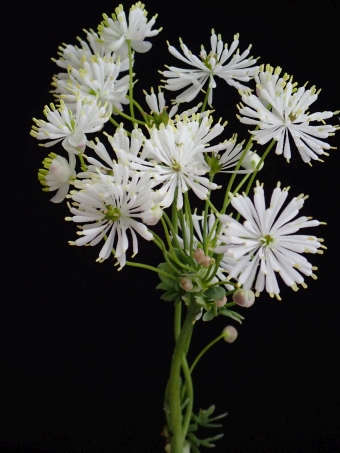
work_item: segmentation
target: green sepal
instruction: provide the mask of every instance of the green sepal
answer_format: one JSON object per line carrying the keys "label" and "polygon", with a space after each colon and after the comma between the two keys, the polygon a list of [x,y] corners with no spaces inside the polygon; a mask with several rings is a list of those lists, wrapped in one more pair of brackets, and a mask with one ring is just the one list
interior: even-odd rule
{"label": "green sepal", "polygon": [[223,308],[218,311],[219,316],[220,315],[227,316],[240,323],[244,320],[244,317],[238,313],[224,308]]}
{"label": "green sepal", "polygon": [[174,301],[178,296],[178,290],[174,289],[170,289],[160,296],[161,299],[167,301]]}
{"label": "green sepal", "polygon": [[[162,282],[167,285],[167,289],[172,288],[174,285],[174,280],[164,275],[159,273],[159,277]],[[163,263],[158,264],[157,268],[168,273],[173,275],[173,272],[169,265],[167,263],[163,262]]]}
{"label": "green sepal", "polygon": [[211,310],[205,312],[202,318],[203,321],[208,321],[212,320],[215,316],[213,309],[209,309]]}
{"label": "green sepal", "polygon": [[207,163],[210,167],[210,175],[213,176],[218,173],[219,173],[222,167],[223,166],[219,163],[220,157],[218,154],[212,154],[211,156],[207,155],[206,154],[205,159]]}
{"label": "green sepal", "polygon": [[204,297],[200,296],[201,295],[196,295],[195,298],[197,304],[205,308],[206,308],[207,305],[205,300]]}
{"label": "green sepal", "polygon": [[177,289],[175,290],[179,291],[179,287],[178,283],[172,280],[169,281],[171,281],[171,285],[168,283],[163,282],[159,283],[156,287],[156,289],[160,289],[166,291],[173,289]]}
{"label": "green sepal", "polygon": [[186,293],[182,295],[181,298],[184,302],[186,306],[189,306],[191,302],[191,299],[189,294],[187,293]]}

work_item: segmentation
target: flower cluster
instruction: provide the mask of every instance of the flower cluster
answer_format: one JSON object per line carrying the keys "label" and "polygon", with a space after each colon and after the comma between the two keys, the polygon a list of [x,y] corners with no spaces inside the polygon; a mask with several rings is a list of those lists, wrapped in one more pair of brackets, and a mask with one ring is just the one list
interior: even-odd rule
{"label": "flower cluster", "polygon": [[[196,436],[194,427],[213,425],[212,410],[203,411],[197,416],[193,415],[191,375],[196,360],[189,369],[186,358],[191,330],[198,320],[209,321],[221,315],[240,323],[244,317],[233,308],[249,308],[263,292],[280,299],[280,281],[296,291],[299,285],[306,288],[305,277],[316,278],[316,269],[304,255],[322,253],[325,248],[322,238],[299,233],[306,228],[315,228],[324,223],[299,214],[307,197],[303,195],[288,199],[289,191],[280,184],[267,196],[257,177],[259,171],[265,173],[265,159],[269,158],[271,149],[289,162],[296,148],[304,162],[317,161],[334,147],[327,141],[340,127],[328,122],[338,111],[309,112],[320,93],[315,87],[299,86],[291,76],[269,65],[257,65],[258,59],[250,56],[251,45],[241,52],[237,33],[229,47],[212,29],[209,53],[202,45],[199,55],[194,55],[180,38],[180,51],[168,43],[169,56],[185,64],[185,68],[169,65],[161,73],[163,86],[144,91],[145,104],[141,106],[134,95],[136,76],[133,71],[135,60],[153,47],[147,39],[156,37],[163,29],[154,29],[157,15],[149,19],[143,3],[137,1],[126,14],[121,4],[110,17],[105,13],[96,30],[85,31],[86,39],[78,38],[78,45],[66,44],[59,47],[58,57],[53,60],[61,71],[52,78],[54,102],[44,108],[45,120],[33,118],[31,134],[44,147],[58,147],[62,155],[50,151],[37,175],[44,191],[56,193],[50,201],[57,203],[66,202],[70,212],[66,219],[78,224],[78,238],[68,243],[78,246],[101,244],[97,261],[102,262],[113,257],[119,270],[130,265],[157,272],[161,281],[157,288],[163,291],[161,298],[187,308],[186,320],[175,327],[177,340],[164,404],[167,422],[165,430],[166,450],[172,453],[197,452],[200,445],[211,446],[219,436],[202,441]],[[227,133],[227,121],[214,118],[213,95],[221,78],[222,91],[234,87],[240,95],[237,117],[241,123],[255,127],[243,136],[239,132]],[[151,266],[128,258],[137,256],[139,238],[151,241],[160,255],[158,266]],[[237,330],[228,325],[219,338],[231,343],[237,339]],[[167,94],[180,91],[177,96],[167,101]],[[162,227],[162,235],[154,227],[157,223]],[[254,184],[254,197],[248,196]],[[185,103],[192,103],[190,108],[182,108]]]}
{"label": "flower cluster", "polygon": [[[239,54],[239,36],[235,35],[230,49],[212,29],[210,53],[202,47],[198,58],[180,41],[183,56],[170,44],[168,48],[171,55],[197,69],[181,69],[171,65],[161,74],[166,77],[164,89],[171,91],[187,89],[173,100],[174,104],[169,113],[163,90],[144,92],[150,114],[141,107],[142,119],[135,118],[133,109],[122,118],[129,118],[132,129],[127,128],[126,122],[116,123],[113,117],[123,113],[123,106],[133,102],[131,72],[122,77],[121,73],[132,68],[135,56],[132,51],[141,53],[149,51],[152,45],[144,38],[156,36],[162,29],[152,30],[157,16],[148,21],[144,5],[139,2],[131,7],[128,20],[121,4],[110,19],[105,13],[97,31],[86,31],[87,42],[79,38],[80,46],[66,45],[60,47],[59,58],[53,61],[64,71],[53,78],[54,94],[58,102],[57,107],[52,103],[44,109],[46,120],[34,119],[31,136],[46,142],[41,146],[49,147],[61,143],[69,158],[52,153],[43,161],[44,169],[39,169],[39,179],[47,191],[58,191],[51,201],[58,203],[68,198],[72,200],[69,220],[84,223],[79,233],[82,237],[69,243],[77,245],[95,245],[105,239],[97,261],[104,261],[113,253],[121,269],[125,264],[131,236],[133,256],[138,252],[137,233],[145,239],[155,241],[164,252],[165,245],[148,229],[165,216],[164,210],[171,207],[183,220],[178,224],[183,238],[177,232],[177,225],[168,225],[170,237],[176,230],[176,238],[190,262],[200,249],[204,256],[196,264],[219,262],[207,281],[225,280],[227,289],[239,287],[256,290],[257,296],[264,290],[278,298],[280,292],[275,273],[279,273],[285,283],[295,289],[297,284],[305,285],[302,274],[314,277],[312,265],[300,253],[321,251],[321,240],[314,237],[291,234],[305,227],[318,226],[319,222],[302,217],[291,223],[292,216],[303,206],[304,197],[294,198],[283,211],[278,213],[289,192],[278,187],[273,192],[270,208],[266,209],[264,191],[259,182],[255,189],[254,204],[248,196],[249,187],[242,196],[231,185],[237,175],[244,175],[238,188],[263,168],[265,156],[276,141],[275,152],[291,159],[291,136],[304,162],[316,159],[332,146],[324,140],[337,130],[338,125],[310,125],[331,118],[336,112],[309,113],[307,109],[319,96],[315,88],[298,87],[287,73],[280,77],[281,69],[268,65],[254,66],[257,60],[249,56],[250,48]],[[240,123],[256,125],[247,143],[238,141],[238,135],[234,133],[229,139],[212,144],[225,131],[226,123],[214,123],[211,111],[205,110],[204,105],[212,105],[212,93],[216,86],[216,76],[239,89],[242,102],[238,106]],[[230,178],[222,209],[217,209],[212,203],[212,193],[224,187],[217,182],[218,173],[230,173]],[[110,154],[101,138],[88,139],[89,134],[99,133],[107,122],[117,125],[112,135],[104,133],[111,147]],[[206,202],[205,212],[199,217],[190,209],[189,193]],[[180,103],[194,100],[205,86],[205,99],[189,110],[178,111]],[[224,212],[229,203],[244,219],[244,225]],[[272,141],[263,154],[251,150],[253,140],[262,145]],[[243,84],[253,80],[256,94],[251,87]],[[138,127],[144,121],[145,129]],[[75,166],[78,157],[80,169]],[[87,155],[91,149],[95,155]]]}

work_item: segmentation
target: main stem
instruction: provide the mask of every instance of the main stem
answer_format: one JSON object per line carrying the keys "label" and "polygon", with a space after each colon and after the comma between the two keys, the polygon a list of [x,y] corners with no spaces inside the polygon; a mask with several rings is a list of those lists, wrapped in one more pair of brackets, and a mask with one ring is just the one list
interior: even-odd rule
{"label": "main stem", "polygon": [[176,343],[172,359],[169,380],[169,415],[171,442],[171,453],[183,453],[184,437],[182,422],[182,413],[180,392],[181,388],[181,372],[182,360],[185,356],[188,348],[188,344],[192,333],[195,319],[199,311],[199,307],[196,303],[194,299],[192,299],[188,308],[187,314]]}

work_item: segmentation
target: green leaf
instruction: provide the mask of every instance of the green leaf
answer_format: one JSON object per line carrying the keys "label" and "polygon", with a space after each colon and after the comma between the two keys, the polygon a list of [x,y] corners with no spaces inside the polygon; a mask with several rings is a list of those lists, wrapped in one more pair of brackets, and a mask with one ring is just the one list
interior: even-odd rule
{"label": "green leaf", "polygon": [[165,293],[161,295],[161,299],[167,301],[174,301],[178,296],[178,291],[175,289],[171,289],[165,292]]}
{"label": "green leaf", "polygon": [[205,312],[202,318],[203,321],[209,321],[213,319],[215,317],[214,312],[211,308],[210,310]]}
{"label": "green leaf", "polygon": [[173,285],[169,286],[169,284],[164,282],[162,282],[156,286],[156,289],[159,289],[167,291],[172,288]]}
{"label": "green leaf", "polygon": [[242,323],[242,319],[243,321],[244,319],[245,318],[236,312],[226,309],[222,309],[218,311],[218,314],[229,317],[236,321],[240,323]]}
{"label": "green leaf", "polygon": [[[160,273],[158,274],[161,281],[169,286],[169,288],[173,287],[174,285],[174,281],[170,278]],[[162,263],[158,264],[157,268],[166,272],[173,275],[173,271],[172,270],[168,264],[164,262],[165,263]]]}

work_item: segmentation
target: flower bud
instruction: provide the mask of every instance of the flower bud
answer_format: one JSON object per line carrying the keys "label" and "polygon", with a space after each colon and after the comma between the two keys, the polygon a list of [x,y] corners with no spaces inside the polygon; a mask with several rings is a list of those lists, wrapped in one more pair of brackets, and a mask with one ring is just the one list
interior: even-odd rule
{"label": "flower bud", "polygon": [[199,264],[204,260],[206,259],[206,257],[204,253],[203,249],[199,248],[198,249],[197,248],[193,254],[193,256],[196,262]]}
{"label": "flower bud", "polygon": [[253,305],[253,304],[255,300],[255,295],[253,291],[251,290],[245,290],[241,288],[240,287],[233,295],[233,301],[238,305],[242,307],[248,308]]}
{"label": "flower bud", "polygon": [[223,307],[226,303],[227,302],[227,298],[225,295],[222,299],[218,300],[216,300],[216,304],[218,308],[219,308]]}
{"label": "flower bud", "polygon": [[163,214],[163,212],[162,208],[158,205],[157,205],[142,214],[142,220],[146,225],[150,225],[151,226],[156,225],[158,221],[159,221]]}
{"label": "flower bud", "polygon": [[[256,168],[261,158],[256,152],[249,151],[245,157],[241,165],[244,168],[248,170],[252,169],[253,171]],[[263,168],[264,164],[264,162],[262,162],[259,169],[260,170]]]}
{"label": "flower bud", "polygon": [[205,267],[209,267],[211,265],[215,263],[215,259],[211,257],[207,256],[206,255],[204,259],[200,264]]}
{"label": "flower bud", "polygon": [[229,343],[233,343],[236,339],[238,335],[236,328],[231,325],[229,325],[224,328],[222,333],[225,334],[224,339],[225,341]]}
{"label": "flower bud", "polygon": [[182,288],[183,289],[188,292],[189,291],[191,291],[193,287],[193,283],[192,282],[189,278],[185,277],[182,277],[180,281],[180,285]]}

